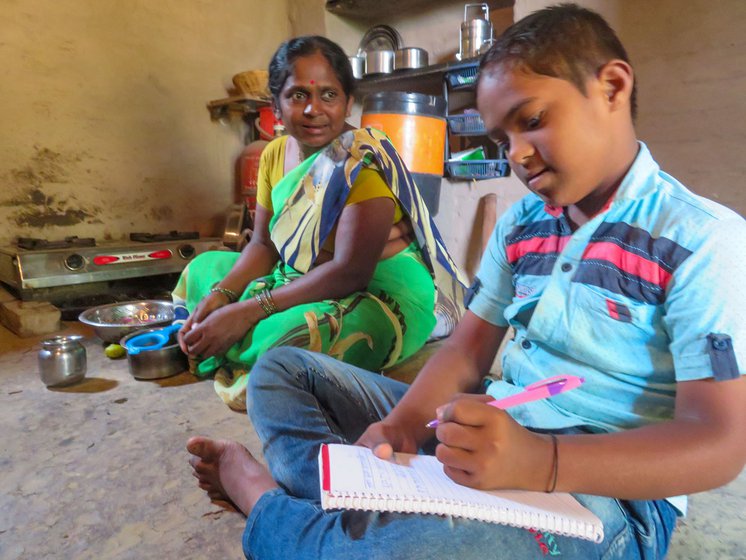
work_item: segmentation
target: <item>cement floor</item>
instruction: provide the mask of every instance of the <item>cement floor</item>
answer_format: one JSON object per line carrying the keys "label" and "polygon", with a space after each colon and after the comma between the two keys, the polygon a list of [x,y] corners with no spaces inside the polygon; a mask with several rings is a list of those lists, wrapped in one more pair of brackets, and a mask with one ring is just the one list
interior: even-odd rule
{"label": "cement floor", "polygon": [[[211,558],[240,559],[243,517],[211,504],[191,476],[184,445],[189,436],[199,434],[239,440],[260,457],[260,445],[246,417],[225,407],[214,393],[210,382],[199,382],[187,373],[159,381],[137,381],[129,374],[126,360],[110,360],[104,356],[102,343],[80,323],[66,323],[64,333],[87,334],[88,374],[84,382],[66,389],[47,390],[38,377],[37,359],[40,338],[20,339],[0,326],[0,423],[3,443],[0,458],[0,558],[4,560],[52,558],[76,559]],[[668,558],[672,559],[744,559],[746,554],[742,544],[746,521],[746,472],[725,488],[691,497],[689,517],[681,521]]]}

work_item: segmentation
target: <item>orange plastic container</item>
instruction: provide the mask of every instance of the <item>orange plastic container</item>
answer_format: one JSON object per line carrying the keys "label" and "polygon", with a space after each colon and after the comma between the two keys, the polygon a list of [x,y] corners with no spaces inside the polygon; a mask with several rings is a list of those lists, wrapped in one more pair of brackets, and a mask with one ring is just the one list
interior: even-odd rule
{"label": "orange plastic container", "polygon": [[446,134],[445,101],[440,97],[416,93],[402,92],[380,92],[366,96],[363,102],[363,110],[361,118],[361,126],[375,128],[386,133],[403,159],[410,172],[443,176]]}

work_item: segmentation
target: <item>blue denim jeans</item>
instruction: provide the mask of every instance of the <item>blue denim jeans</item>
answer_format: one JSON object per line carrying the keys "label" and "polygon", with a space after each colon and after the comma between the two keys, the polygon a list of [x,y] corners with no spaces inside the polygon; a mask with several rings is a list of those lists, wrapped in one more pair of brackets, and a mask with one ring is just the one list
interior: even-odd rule
{"label": "blue denim jeans", "polygon": [[604,522],[605,540],[600,543],[501,525],[445,516],[354,511],[323,511],[320,505],[318,453],[321,443],[353,443],[368,425],[384,417],[404,394],[409,385],[342,363],[327,356],[300,349],[286,347],[270,350],[256,364],[250,374],[247,401],[248,414],[263,444],[263,451],[272,475],[281,488],[263,494],[247,520],[243,541],[244,553],[248,559],[392,559],[431,560],[435,559],[480,560],[496,558],[522,559],[555,556],[584,559],[657,559],[665,556],[676,521],[676,510],[665,501],[624,501],[589,495],[574,496]]}

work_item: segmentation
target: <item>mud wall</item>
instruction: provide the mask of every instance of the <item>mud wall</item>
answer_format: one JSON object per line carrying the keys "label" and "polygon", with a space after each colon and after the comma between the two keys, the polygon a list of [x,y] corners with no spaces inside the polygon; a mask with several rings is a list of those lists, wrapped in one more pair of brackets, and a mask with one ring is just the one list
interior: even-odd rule
{"label": "mud wall", "polygon": [[245,124],[239,119],[212,122],[205,103],[227,96],[234,73],[265,66],[275,48],[290,32],[285,1],[268,3],[260,0],[182,1],[44,0],[3,2],[0,14],[0,105],[3,113],[0,140],[0,245],[17,236],[61,237],[71,235],[118,239],[133,231],[197,230],[208,236],[222,232],[226,208],[234,201],[234,161],[242,149]]}

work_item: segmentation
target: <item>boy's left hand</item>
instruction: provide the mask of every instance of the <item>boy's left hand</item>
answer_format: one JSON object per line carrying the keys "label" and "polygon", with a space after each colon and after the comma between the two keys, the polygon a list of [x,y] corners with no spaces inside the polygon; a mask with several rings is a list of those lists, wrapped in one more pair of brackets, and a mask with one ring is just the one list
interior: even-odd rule
{"label": "boy's left hand", "polygon": [[436,456],[444,466],[444,472],[457,483],[479,489],[519,489],[543,491],[547,488],[552,467],[553,452],[551,439],[547,436],[532,432],[521,426],[504,411],[485,404],[493,399],[486,395],[459,395],[438,410],[439,425],[435,433],[440,443],[436,449]]}

